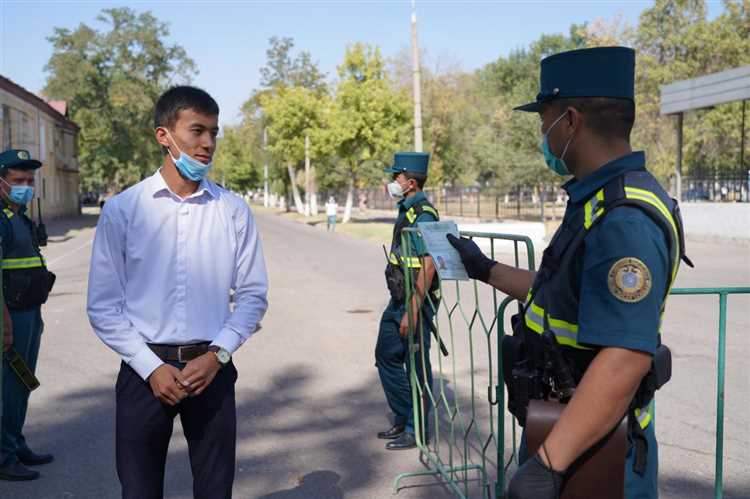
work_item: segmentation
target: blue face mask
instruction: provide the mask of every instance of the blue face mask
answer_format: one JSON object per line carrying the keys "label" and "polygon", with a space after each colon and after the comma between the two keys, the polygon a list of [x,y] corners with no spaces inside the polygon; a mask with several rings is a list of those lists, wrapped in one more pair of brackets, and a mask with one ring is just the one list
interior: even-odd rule
{"label": "blue face mask", "polygon": [[8,195],[9,200],[13,203],[20,206],[24,206],[29,203],[32,199],[34,194],[34,188],[30,186],[16,186],[9,184],[4,180],[3,182],[10,187],[10,192]]}
{"label": "blue face mask", "polygon": [[205,164],[201,162],[181,151],[169,132],[166,132],[179,152],[180,154],[179,158],[175,158],[170,151],[168,151],[170,156],[176,167],[182,176],[192,181],[199,182],[204,178],[212,166],[211,162]]}
{"label": "blue face mask", "polygon": [[569,175],[570,172],[563,159],[570,143],[572,139],[572,135],[568,140],[562,153],[559,158],[553,154],[549,146],[548,135],[554,126],[567,114],[567,110],[555,120],[543,137],[543,140],[540,148],[544,156],[545,162],[550,169],[561,176]]}

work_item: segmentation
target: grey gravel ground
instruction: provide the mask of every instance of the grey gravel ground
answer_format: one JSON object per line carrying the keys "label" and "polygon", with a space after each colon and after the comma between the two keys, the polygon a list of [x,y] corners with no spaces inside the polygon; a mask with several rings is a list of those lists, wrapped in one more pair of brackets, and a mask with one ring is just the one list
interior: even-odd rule
{"label": "grey gravel ground", "polygon": [[[392,480],[399,471],[424,469],[415,452],[387,452],[373,434],[389,425],[387,410],[374,366],[373,351],[380,312],[387,302],[382,275],[384,260],[382,249],[374,243],[333,234],[269,214],[257,215],[271,279],[270,308],[262,330],[234,356],[240,375],[237,387],[238,419],[238,468],[234,491],[237,498],[291,499],[296,498],[390,498]],[[92,333],[85,315],[85,290],[96,214],[90,213],[79,219],[51,224],[52,241],[45,251],[50,267],[58,274],[57,288],[44,310],[46,325],[38,371],[43,386],[32,395],[26,433],[32,447],[57,455],[55,463],[40,468],[42,479],[28,483],[0,482],[0,498],[117,498],[119,491],[114,464],[114,383],[119,361]],[[715,414],[715,377],[718,299],[672,297],[663,334],[675,353],[674,380],[659,396],[657,430],[660,439],[662,498],[712,497]],[[750,360],[750,296],[730,298],[728,327],[725,462],[725,497],[750,497]],[[750,248],[694,242],[688,249],[698,268],[681,272],[679,286],[750,285]],[[191,478],[182,429],[177,425],[170,450],[165,497],[191,498]],[[447,489],[432,477],[407,480],[397,498],[451,497]],[[457,372],[465,373],[466,362],[456,348]]]}

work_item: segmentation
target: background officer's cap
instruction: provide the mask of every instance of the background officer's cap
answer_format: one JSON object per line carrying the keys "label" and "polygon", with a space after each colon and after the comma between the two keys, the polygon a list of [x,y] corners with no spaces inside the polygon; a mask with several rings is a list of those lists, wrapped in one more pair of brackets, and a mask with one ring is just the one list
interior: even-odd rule
{"label": "background officer's cap", "polygon": [[396,173],[409,172],[422,174],[426,175],[428,171],[429,155],[428,153],[416,152],[400,152],[395,154],[394,161],[394,165],[384,170],[385,172],[394,174]]}
{"label": "background officer's cap", "polygon": [[635,50],[624,47],[597,47],[563,52],[546,57],[541,61],[540,80],[540,89],[535,102],[516,107],[515,110],[531,112],[538,112],[541,104],[557,99],[570,98],[602,97],[634,100]]}
{"label": "background officer's cap", "polygon": [[11,149],[0,153],[0,170],[13,169],[34,170],[39,168],[43,165],[37,160],[31,159],[30,153],[26,150],[15,149]]}

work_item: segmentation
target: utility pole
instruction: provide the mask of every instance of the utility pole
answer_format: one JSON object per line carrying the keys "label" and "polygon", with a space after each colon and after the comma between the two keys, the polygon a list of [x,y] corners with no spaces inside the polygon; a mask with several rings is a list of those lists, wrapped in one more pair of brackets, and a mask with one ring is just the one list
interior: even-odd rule
{"label": "utility pole", "polygon": [[417,25],[415,0],[412,0],[411,29],[412,58],[413,66],[413,87],[414,109],[414,151],[423,152],[422,124],[421,103],[421,83],[419,57],[419,50],[417,40]]}
{"label": "utility pole", "polygon": [[267,142],[267,128],[264,127],[263,132],[263,140],[264,162],[264,207],[269,207],[269,194],[268,171],[268,165]]}

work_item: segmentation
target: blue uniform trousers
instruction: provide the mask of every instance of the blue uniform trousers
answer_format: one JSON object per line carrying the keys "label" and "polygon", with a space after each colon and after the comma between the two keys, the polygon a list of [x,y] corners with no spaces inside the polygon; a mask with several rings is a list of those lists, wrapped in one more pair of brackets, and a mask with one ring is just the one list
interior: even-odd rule
{"label": "blue uniform trousers", "polygon": [[[646,469],[642,476],[637,474],[633,471],[633,466],[635,458],[634,447],[628,435],[629,442],[625,465],[625,499],[658,499],[658,446],[655,436],[654,422],[653,419],[644,432],[647,441],[648,449]],[[522,434],[521,442],[518,450],[519,463],[523,463],[528,458],[525,440],[525,434]]]}
{"label": "blue uniform trousers", "polygon": [[[405,425],[407,432],[414,434],[414,419],[412,393],[410,382],[411,371],[408,352],[408,338],[402,338],[399,333],[400,323],[405,312],[405,307],[397,305],[391,300],[382,315],[375,352],[376,365],[389,407],[395,415],[394,423],[398,425]],[[432,372],[430,358],[431,332],[425,327],[422,336],[422,346],[424,355],[416,353],[416,363],[417,375],[420,385],[432,387]],[[427,430],[426,420],[429,414],[430,405],[425,389],[423,392],[420,420]],[[424,305],[421,313],[430,320],[433,314],[431,307]],[[414,343],[420,342],[418,332]],[[422,435],[428,435],[426,430]]]}
{"label": "blue uniform trousers", "polygon": [[[7,357],[3,356],[3,362],[2,395],[3,399],[2,410],[2,421],[0,439],[0,457],[3,466],[11,464],[18,461],[17,452],[28,450],[22,431],[26,417],[30,392],[10,368]],[[14,338],[13,345],[15,349],[26,362],[31,370],[35,371],[43,328],[40,306],[29,309],[11,311]]]}

